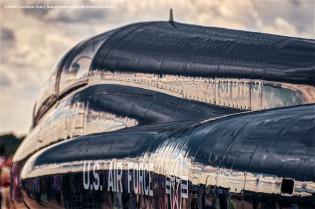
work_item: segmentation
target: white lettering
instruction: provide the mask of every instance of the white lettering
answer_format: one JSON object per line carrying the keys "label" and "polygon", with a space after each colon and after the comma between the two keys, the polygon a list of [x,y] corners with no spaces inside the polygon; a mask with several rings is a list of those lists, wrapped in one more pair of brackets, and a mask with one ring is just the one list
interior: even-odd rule
{"label": "white lettering", "polygon": [[114,184],[113,175],[112,171],[113,165],[112,166],[113,162],[110,162],[110,164],[108,174],[108,184],[107,191],[115,191]]}
{"label": "white lettering", "polygon": [[117,185],[116,189],[117,187],[117,192],[123,192],[122,177],[122,163],[117,163],[117,168],[116,166],[117,170]]}
{"label": "white lettering", "polygon": [[90,185],[90,177],[89,172],[90,166],[90,162],[88,161],[89,162],[84,162],[83,169],[83,185],[85,190],[88,190]]}
{"label": "white lettering", "polygon": [[99,173],[98,175],[97,170],[101,169],[100,168],[99,162],[96,162],[93,167],[93,174],[95,181],[93,182],[94,190],[99,190],[100,186],[100,182]]}

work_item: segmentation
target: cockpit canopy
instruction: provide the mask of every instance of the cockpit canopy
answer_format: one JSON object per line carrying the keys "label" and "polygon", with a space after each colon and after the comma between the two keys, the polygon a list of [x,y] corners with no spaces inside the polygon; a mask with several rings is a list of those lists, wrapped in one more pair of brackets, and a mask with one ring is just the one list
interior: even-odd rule
{"label": "cockpit canopy", "polygon": [[43,87],[40,93],[39,99],[35,103],[33,114],[33,126],[35,126],[38,121],[57,100],[61,96],[71,89],[76,88],[83,85],[87,83],[91,63],[94,56],[98,49],[102,44],[109,36],[111,32],[107,32],[87,40],[81,42],[73,48],[66,53],[53,68],[52,73],[48,80]]}

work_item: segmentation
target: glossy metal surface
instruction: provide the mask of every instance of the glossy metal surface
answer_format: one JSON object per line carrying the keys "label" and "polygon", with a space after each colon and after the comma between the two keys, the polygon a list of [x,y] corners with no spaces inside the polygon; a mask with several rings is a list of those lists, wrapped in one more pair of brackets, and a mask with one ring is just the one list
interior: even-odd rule
{"label": "glossy metal surface", "polygon": [[[24,191],[25,200],[31,205],[43,204],[55,208],[77,208],[76,204],[88,201],[82,208],[141,208],[205,208],[211,206],[217,208],[231,208],[230,203],[236,207],[247,204],[246,208],[265,208],[265,203],[270,207],[289,208],[296,204],[299,208],[313,208],[315,204],[315,178],[314,173],[315,153],[315,144],[313,138],[315,130],[315,122],[314,105],[305,106],[252,113],[238,114],[195,124],[183,123],[172,123],[164,126],[156,125],[131,128],[112,133],[83,136],[76,139],[56,144],[37,153],[27,161],[21,173],[21,184]],[[54,195],[59,195],[59,201]]]}
{"label": "glossy metal surface", "polygon": [[[174,24],[167,22],[148,22],[128,25],[94,37],[77,45],[64,56],[57,65],[56,76],[52,76],[48,82],[56,86],[51,85],[43,90],[42,96],[37,103],[37,110],[43,105],[48,98],[55,96],[47,105],[51,107],[58,97],[79,86],[88,83],[89,75],[104,74],[108,72],[142,73],[149,74],[149,78],[153,76],[167,76],[171,75],[184,76],[192,80],[196,78],[232,78],[248,79],[246,82],[262,83],[262,81],[277,81],[294,84],[300,84],[315,85],[315,57],[314,53],[315,47],[314,40],[289,37],[258,33],[218,28],[197,26],[178,23]],[[36,123],[46,111],[41,112],[36,110]],[[306,90],[307,97],[314,94],[314,88]],[[308,98],[306,103],[314,102],[314,95]],[[244,102],[242,109],[250,109]],[[81,64],[75,63],[80,60]],[[265,106],[269,108],[274,106]]]}
{"label": "glossy metal surface", "polygon": [[235,113],[240,111],[235,109],[219,107],[182,99],[165,94],[149,90],[133,87],[118,85],[103,84],[90,86],[72,94],[65,98],[43,117],[38,125],[33,130],[23,144],[17,151],[14,157],[14,161],[19,161],[27,157],[34,152],[51,144],[78,136],[103,132],[113,131],[138,125],[193,120],[212,117],[216,117],[221,115]]}
{"label": "glossy metal surface", "polygon": [[160,75],[145,73],[125,73],[105,71],[92,72],[94,73],[89,78],[91,84],[104,83],[116,84],[139,87],[165,93],[176,97],[205,103],[247,110],[253,110],[268,109],[278,107],[291,106],[303,104],[315,103],[315,87],[307,85],[284,83],[251,79],[225,78],[191,77],[179,75]]}
{"label": "glossy metal surface", "polygon": [[12,200],[18,208],[94,209],[113,208],[137,208],[190,209],[205,208],[219,209],[315,208],[315,85],[314,40],[287,37],[217,28],[210,28],[169,22],[148,22],[128,25],[81,42],[66,54],[57,65],[34,110],[33,128],[14,156],[11,191]]}
{"label": "glossy metal surface", "polygon": [[96,54],[91,67],[92,71],[105,70],[110,70],[114,72],[135,72],[144,73],[182,75],[196,77],[214,77],[237,78],[258,79],[283,82],[315,85],[315,56],[314,52],[315,48],[315,41],[312,39],[305,39],[281,36],[259,33],[228,29],[211,27],[204,27],[179,23],[170,24],[169,22],[148,22],[128,25],[117,30],[100,48]]}

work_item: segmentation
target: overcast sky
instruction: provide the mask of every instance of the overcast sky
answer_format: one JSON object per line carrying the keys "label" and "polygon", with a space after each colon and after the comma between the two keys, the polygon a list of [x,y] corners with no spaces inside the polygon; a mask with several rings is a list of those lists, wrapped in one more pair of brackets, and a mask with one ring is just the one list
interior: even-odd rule
{"label": "overcast sky", "polygon": [[109,0],[77,1],[82,5],[99,6],[99,8],[73,9],[30,9],[24,8],[14,9],[4,8],[10,5],[17,5],[21,6],[34,3],[38,5],[43,2],[47,5],[56,6],[66,5],[70,7],[72,1],[53,0],[45,1],[1,0],[0,16],[1,40],[0,85],[0,132],[14,131],[19,134],[27,133],[31,123],[32,108],[41,86],[48,77],[51,70],[57,60],[63,53],[81,40],[112,28],[137,21],[158,20],[168,20],[169,8],[173,8],[175,21],[197,24],[207,26],[214,26],[302,37],[315,38],[315,0]]}

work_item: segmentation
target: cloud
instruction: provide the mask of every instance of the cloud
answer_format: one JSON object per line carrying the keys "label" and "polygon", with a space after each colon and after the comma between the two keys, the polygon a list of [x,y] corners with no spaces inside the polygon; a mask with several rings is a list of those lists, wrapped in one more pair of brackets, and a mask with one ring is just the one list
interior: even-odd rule
{"label": "cloud", "polygon": [[35,92],[27,92],[23,90],[20,86],[11,86],[10,90],[7,90],[2,87],[1,88],[0,107],[1,105],[0,118],[0,122],[1,132],[14,131],[20,133],[26,133],[30,126],[31,120],[33,101],[25,96],[24,93],[30,94]]}
{"label": "cloud", "polygon": [[275,34],[276,33],[284,34],[289,35],[287,34],[293,35],[297,34],[297,28],[292,25],[286,20],[280,17],[276,17],[273,23],[266,26],[265,27],[264,31],[266,32]]}
{"label": "cloud", "polygon": [[[24,14],[38,18],[41,18],[46,16],[46,14],[48,14],[50,10],[48,9],[31,8],[22,8],[22,10]],[[46,4],[44,3],[29,3],[29,5],[35,5],[39,7],[43,6]]]}
{"label": "cloud", "polygon": [[13,30],[10,29],[5,27],[1,27],[1,39],[2,43],[13,42],[14,42],[15,38]]}
{"label": "cloud", "polygon": [[14,31],[6,27],[1,26],[0,29],[1,52],[2,52],[0,58],[0,63],[6,62],[8,55],[13,48],[15,44],[15,36]]}
{"label": "cloud", "polygon": [[[44,0],[38,1],[40,0],[24,0],[22,4],[34,6],[31,8],[23,8],[22,10],[24,14],[37,18],[41,18],[42,21],[58,22],[65,23],[80,23],[80,24],[84,23],[104,20],[106,17],[106,8],[89,8],[86,6],[95,6],[101,4],[97,1],[80,0],[68,2],[53,1],[45,2]],[[85,7],[80,9],[80,6]]]}
{"label": "cloud", "polygon": [[255,7],[258,12],[259,18],[267,25],[273,25],[276,18],[280,18],[285,20],[297,29],[297,31],[314,35],[314,25],[315,11],[314,13],[315,5],[315,1],[311,0],[289,0],[285,1],[281,0],[277,1],[270,1],[272,0],[266,1],[257,0],[254,1]]}
{"label": "cloud", "polygon": [[100,9],[95,9],[91,10],[87,9],[75,9],[63,10],[53,9],[55,10],[50,10],[50,12],[44,17],[46,21],[53,21],[67,23],[80,23],[80,24],[89,22],[102,21],[106,20],[106,12]]}
{"label": "cloud", "polygon": [[6,74],[1,73],[0,76],[0,88],[5,88],[11,86],[12,82],[11,81]]}

